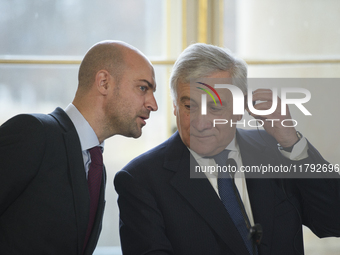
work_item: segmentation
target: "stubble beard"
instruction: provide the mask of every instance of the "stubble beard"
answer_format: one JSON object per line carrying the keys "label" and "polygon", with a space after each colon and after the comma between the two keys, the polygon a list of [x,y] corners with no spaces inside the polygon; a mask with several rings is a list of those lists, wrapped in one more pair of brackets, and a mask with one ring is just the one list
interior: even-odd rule
{"label": "stubble beard", "polygon": [[119,84],[115,91],[115,98],[117,98],[117,103],[111,106],[106,109],[108,114],[109,118],[107,125],[108,128],[116,130],[116,133],[127,137],[139,138],[142,133],[142,126],[138,122],[138,116],[141,116],[137,113],[133,118],[130,114],[134,112],[130,107],[128,103],[122,99],[119,92],[120,88]]}

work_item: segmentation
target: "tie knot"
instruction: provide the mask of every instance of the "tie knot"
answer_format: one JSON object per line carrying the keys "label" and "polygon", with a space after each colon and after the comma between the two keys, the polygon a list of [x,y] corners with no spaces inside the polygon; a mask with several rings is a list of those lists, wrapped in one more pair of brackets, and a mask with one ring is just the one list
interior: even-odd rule
{"label": "tie knot", "polygon": [[[235,160],[231,158],[229,160],[228,157],[230,150],[223,150],[223,151],[213,157],[217,165],[219,165],[221,168],[219,169],[224,169],[223,171],[219,171],[218,174],[218,178],[230,178],[230,177],[234,178],[235,174],[235,168],[237,171],[237,164]],[[226,167],[227,168],[222,168],[224,167]]]}
{"label": "tie knot", "polygon": [[228,157],[230,150],[224,150],[214,156],[213,157],[215,161],[218,165],[225,165],[228,158]]}
{"label": "tie knot", "polygon": [[95,164],[100,166],[103,165],[103,161],[102,152],[101,148],[98,146],[96,146],[88,150],[91,156],[91,164]]}

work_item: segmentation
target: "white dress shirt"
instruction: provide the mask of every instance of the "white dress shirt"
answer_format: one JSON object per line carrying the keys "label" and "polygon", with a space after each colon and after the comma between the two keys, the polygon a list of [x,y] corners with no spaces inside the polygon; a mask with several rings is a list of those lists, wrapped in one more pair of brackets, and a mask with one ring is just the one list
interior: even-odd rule
{"label": "white dress shirt", "polygon": [[83,116],[73,104],[71,104],[73,103],[69,104],[65,110],[66,113],[69,117],[73,123],[79,136],[82,152],[84,164],[86,174],[86,178],[88,177],[89,165],[91,163],[91,159],[90,154],[88,150],[96,146],[100,146],[103,151],[104,146],[104,142],[100,144],[97,136],[94,131],[90,125]]}
{"label": "white dress shirt", "polygon": [[[254,225],[254,221],[250,202],[245,179],[244,172],[237,172],[235,175],[235,183],[237,187],[251,225]],[[307,152],[308,148],[307,140],[303,137],[294,146],[292,152],[288,152],[281,150],[279,150],[284,156],[292,160],[299,160],[309,157]],[[228,157],[233,159],[236,161],[238,169],[243,165],[240,150],[235,137],[231,142],[225,149],[230,150]],[[189,150],[200,166],[212,166],[217,167],[214,158],[205,158],[199,155],[192,150],[188,148]],[[205,174],[218,196],[219,196],[217,180],[218,175],[217,171],[211,173],[206,170]]]}

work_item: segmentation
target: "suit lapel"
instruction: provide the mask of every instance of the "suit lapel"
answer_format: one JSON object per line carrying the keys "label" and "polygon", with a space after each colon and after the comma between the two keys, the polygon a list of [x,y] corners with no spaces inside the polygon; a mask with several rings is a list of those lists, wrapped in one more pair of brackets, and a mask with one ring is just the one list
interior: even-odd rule
{"label": "suit lapel", "polygon": [[55,118],[64,129],[65,133],[63,134],[65,143],[65,147],[67,154],[69,169],[69,175],[73,191],[73,196],[75,207],[75,212],[77,224],[78,232],[78,253],[82,253],[85,236],[86,231],[89,218],[89,211],[88,209],[90,205],[88,188],[87,185],[85,172],[81,150],[81,147],[78,135],[74,126],[72,122],[68,117],[66,113],[61,109],[57,108],[51,115]]}
{"label": "suit lapel", "polygon": [[[259,248],[260,254],[270,254],[270,246],[272,237],[274,221],[275,210],[275,194],[272,186],[274,181],[270,179],[262,179],[258,176],[252,176],[246,173],[246,183],[253,216],[255,225],[257,223],[261,224],[263,230],[263,234],[261,244]],[[243,166],[247,166],[268,165],[268,164],[273,165],[278,164],[275,161],[276,156],[274,152],[269,150],[267,146],[264,146],[256,142],[249,137],[244,137],[241,132],[237,132],[237,140],[240,148]]]}
{"label": "suit lapel", "polygon": [[240,255],[245,254],[249,254],[243,240],[221,201],[203,172],[201,178],[190,178],[190,157],[192,157],[189,151],[183,143],[177,133],[172,137],[167,149],[167,158],[165,162],[164,167],[176,172],[170,182],[171,184],[192,206],[230,248],[236,254]]}
{"label": "suit lapel", "polygon": [[274,222],[274,214],[275,216],[273,200],[274,202],[274,191],[272,193],[271,180],[267,179],[246,179],[247,187],[251,206],[255,225],[257,223],[261,225],[263,230],[263,233],[260,247],[259,248],[260,254],[270,254],[270,244],[271,244]]}

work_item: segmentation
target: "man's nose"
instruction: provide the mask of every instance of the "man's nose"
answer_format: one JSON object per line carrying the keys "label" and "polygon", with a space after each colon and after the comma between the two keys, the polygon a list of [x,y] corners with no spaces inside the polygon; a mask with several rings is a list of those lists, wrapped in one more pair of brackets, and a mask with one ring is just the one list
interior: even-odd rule
{"label": "man's nose", "polygon": [[203,131],[207,129],[211,129],[213,126],[213,124],[211,120],[208,115],[195,114],[195,116],[191,116],[190,118],[192,119],[190,121],[192,126],[198,131]]}
{"label": "man's nose", "polygon": [[151,111],[156,111],[158,110],[158,106],[155,98],[153,93],[146,99],[145,106],[146,108]]}

